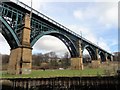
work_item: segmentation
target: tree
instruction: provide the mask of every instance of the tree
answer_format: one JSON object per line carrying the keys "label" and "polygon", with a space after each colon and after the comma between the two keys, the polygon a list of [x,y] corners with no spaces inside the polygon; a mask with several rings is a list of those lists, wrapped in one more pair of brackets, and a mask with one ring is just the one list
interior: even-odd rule
{"label": "tree", "polygon": [[64,57],[60,60],[61,64],[61,67],[66,68],[68,68],[69,67],[71,62],[70,61],[69,53],[67,51],[64,55]]}
{"label": "tree", "polygon": [[50,52],[49,55],[50,66],[54,68],[57,68],[59,66],[58,61],[58,57],[55,52]]}
{"label": "tree", "polygon": [[57,60],[58,57],[55,52],[50,52],[49,55],[50,58],[56,60]]}
{"label": "tree", "polygon": [[49,53],[47,53],[43,55],[43,62],[49,62],[50,57]]}
{"label": "tree", "polygon": [[37,66],[41,66],[40,65],[43,61],[43,54],[41,53],[37,54],[34,54],[32,57],[32,59],[33,63],[32,61],[33,65]]}
{"label": "tree", "polygon": [[[33,60],[33,66],[37,69],[44,66],[46,63],[47,67],[52,67],[57,68],[58,66],[58,57],[55,52],[48,52],[50,53],[41,54],[43,53],[35,54],[34,54],[32,58]],[[44,65],[43,66],[43,64],[44,64]]]}
{"label": "tree", "polygon": [[50,63],[51,67],[56,68],[60,65],[58,63],[57,60],[50,60]]}

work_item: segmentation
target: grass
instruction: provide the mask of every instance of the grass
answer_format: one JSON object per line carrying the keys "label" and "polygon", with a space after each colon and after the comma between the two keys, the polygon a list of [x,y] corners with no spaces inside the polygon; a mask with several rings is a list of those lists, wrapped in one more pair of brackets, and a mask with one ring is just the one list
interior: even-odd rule
{"label": "grass", "polygon": [[5,72],[2,73],[2,78],[38,78],[53,77],[66,77],[81,76],[98,76],[99,74],[99,76],[104,74],[104,69],[99,68],[95,69],[87,68],[83,70],[44,70],[46,71],[40,70],[32,70],[31,74],[16,75],[12,75],[8,74]]}
{"label": "grass", "polygon": [[84,67],[84,70],[68,70],[70,69],[64,70],[44,70],[46,71],[40,70],[32,70],[31,74],[17,75],[13,75],[7,74],[7,73],[6,71],[2,71],[0,72],[1,76],[1,78],[42,78],[49,77],[47,78],[52,77],[67,77],[82,76],[95,76],[110,75],[116,75],[116,72],[118,65],[119,64],[115,63],[111,62],[113,63],[103,63],[99,66],[101,67],[95,68],[90,68],[89,65]]}

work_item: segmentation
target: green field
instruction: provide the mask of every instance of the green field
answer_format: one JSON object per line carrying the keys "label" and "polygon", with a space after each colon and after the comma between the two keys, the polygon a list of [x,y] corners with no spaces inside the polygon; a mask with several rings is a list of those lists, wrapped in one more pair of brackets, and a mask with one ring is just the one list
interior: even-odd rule
{"label": "green field", "polygon": [[91,68],[88,66],[86,66],[85,65],[84,70],[69,70],[71,69],[61,70],[56,69],[54,70],[48,70],[50,69],[43,71],[45,70],[32,70],[31,74],[17,75],[13,75],[7,74],[7,71],[1,71],[0,73],[2,78],[38,78],[53,77],[69,77],[80,76],[78,77],[83,76],[101,76],[105,75],[109,76],[111,75],[115,75],[118,73],[116,72],[118,67],[118,63],[108,63],[110,64],[106,63],[103,63],[99,66],[101,67],[95,68]]}
{"label": "green field", "polygon": [[100,76],[104,74],[104,70],[100,68],[96,69],[91,69],[77,70],[44,70],[46,71],[40,70],[32,70],[32,73],[31,74],[21,75],[10,75],[5,72],[2,73],[2,78],[32,78],[30,77],[35,78],[40,78],[44,77],[42,78],[49,77],[66,77],[81,76]]}

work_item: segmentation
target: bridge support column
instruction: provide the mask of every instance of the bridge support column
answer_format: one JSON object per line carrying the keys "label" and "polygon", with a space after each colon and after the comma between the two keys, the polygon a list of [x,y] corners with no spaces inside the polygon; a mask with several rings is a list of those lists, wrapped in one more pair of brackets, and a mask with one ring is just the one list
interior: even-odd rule
{"label": "bridge support column", "polygon": [[11,50],[9,61],[8,69],[8,73],[11,74],[16,74],[20,72],[20,68],[19,65],[20,67],[19,63],[20,65],[21,53],[21,49],[20,48],[16,48],[16,49]]}
{"label": "bridge support column", "polygon": [[111,61],[113,61],[113,56],[111,54]]}
{"label": "bridge support column", "polygon": [[9,62],[8,71],[9,74],[25,74],[30,73],[31,69],[32,55],[32,49],[27,47],[21,47],[11,50]]}
{"label": "bridge support column", "polygon": [[105,61],[108,62],[108,56],[106,52],[105,55]]}
{"label": "bridge support column", "polygon": [[96,57],[95,55],[96,59],[97,60],[92,60],[92,68],[96,68],[100,66],[100,60],[98,52],[98,49],[96,49]]}
{"label": "bridge support column", "polygon": [[93,60],[92,63],[92,68],[96,68],[100,67],[100,60]]}
{"label": "bridge support column", "polygon": [[78,45],[79,43],[79,57],[71,58],[71,69],[76,70],[74,69],[79,70],[83,70],[83,64],[82,51],[81,41],[79,41]]}
{"label": "bridge support column", "polygon": [[76,58],[71,58],[71,69],[74,70],[83,70],[83,63],[82,58],[78,58],[80,57]]}
{"label": "bridge support column", "polygon": [[31,67],[32,59],[32,48],[30,46],[30,31],[31,33],[30,24],[30,16],[27,14],[26,13],[25,20],[25,24],[22,34],[21,46],[17,47],[19,48],[13,49],[11,51],[9,63],[8,69],[8,73],[13,74],[27,74],[31,72],[31,69],[32,65]]}

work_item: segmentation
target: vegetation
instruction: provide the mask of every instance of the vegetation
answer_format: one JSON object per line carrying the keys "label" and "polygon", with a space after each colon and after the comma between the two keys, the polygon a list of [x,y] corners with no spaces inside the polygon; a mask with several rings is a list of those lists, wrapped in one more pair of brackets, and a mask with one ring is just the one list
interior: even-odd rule
{"label": "vegetation", "polygon": [[49,52],[51,53],[41,54],[41,53],[34,55],[33,56],[32,61],[33,59],[32,66],[33,64],[33,69],[44,69],[42,68],[47,69],[53,69],[64,68],[68,68],[70,65],[70,58],[68,54],[69,53],[65,53],[63,57],[58,57],[55,52]]}
{"label": "vegetation", "polygon": [[31,74],[27,75],[11,75],[7,74],[6,70],[7,70],[8,63],[9,59],[9,55],[2,55],[2,72],[1,70],[0,74],[2,74],[2,78],[8,77],[12,78],[27,77],[56,77],[61,76],[59,77],[66,76],[71,76],[69,77],[76,76],[98,76],[107,75],[107,76],[111,75],[115,75],[117,74],[116,72],[118,68],[118,62],[119,58],[118,60],[119,55],[116,55],[119,53],[115,53],[114,60],[114,62],[108,62],[110,61],[104,62],[103,61],[100,65],[100,67],[96,68],[91,67],[91,63],[90,59],[88,55],[86,55],[83,57],[84,63],[84,70],[70,70],[70,58],[68,54],[69,53],[65,53],[63,57],[61,57],[61,58],[57,56],[55,52],[49,52],[51,53],[41,54],[41,53],[33,55],[32,70]]}
{"label": "vegetation", "polygon": [[[65,69],[70,67],[70,58],[68,53],[65,53],[63,57],[61,57],[57,56],[55,52],[48,52],[50,53],[42,54],[43,53],[34,54],[32,57],[32,62],[33,60],[32,65],[33,67],[31,68],[37,70],[42,68],[49,69],[55,69],[64,68]],[[2,61],[1,60],[0,62],[2,62],[2,66],[2,70],[7,70],[7,68],[9,60],[9,55],[2,55]],[[83,58],[83,62],[86,67],[87,65],[88,67],[89,63],[91,63],[91,60],[89,55],[84,55]],[[115,62],[119,62],[120,58],[120,52],[115,52],[114,55],[114,60]]]}
{"label": "vegetation", "polygon": [[104,70],[102,69],[87,69],[83,70],[44,70],[46,71],[42,70],[33,70],[31,74],[27,75],[10,75],[5,72],[3,73],[2,78],[26,78],[24,77],[31,78],[31,77],[34,78],[38,77],[36,78],[47,77],[63,77],[63,76],[67,77],[82,76],[95,76],[104,74]]}
{"label": "vegetation", "polygon": [[84,70],[71,70],[67,68],[68,69],[61,69],[63,70],[59,69],[44,69],[46,70],[42,69],[36,70],[32,70],[31,74],[25,75],[10,75],[6,73],[8,72],[4,71],[2,73],[2,78],[34,78],[49,77],[64,77],[62,76],[67,77],[82,76],[107,76],[116,75],[116,73],[117,67],[118,67],[116,62],[109,62],[107,63],[105,62],[101,64],[100,67],[96,68],[92,68],[89,63],[88,65],[84,66]]}

